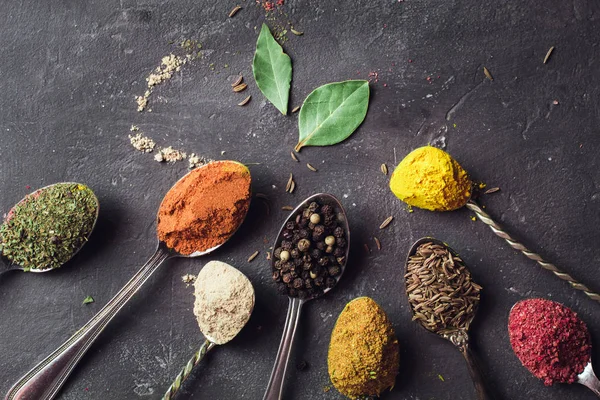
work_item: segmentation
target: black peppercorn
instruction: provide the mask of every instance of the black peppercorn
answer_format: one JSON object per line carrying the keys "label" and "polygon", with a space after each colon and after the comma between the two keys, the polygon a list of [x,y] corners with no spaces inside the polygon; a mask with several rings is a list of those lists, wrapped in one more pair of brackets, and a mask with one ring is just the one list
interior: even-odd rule
{"label": "black peppercorn", "polygon": [[309,262],[308,263],[312,262],[312,256],[311,258],[310,254],[304,254],[302,257],[302,261],[305,263]]}
{"label": "black peppercorn", "polygon": [[345,254],[345,250],[339,247],[336,247],[334,250],[333,255],[336,257],[340,257],[344,255]]}
{"label": "black peppercorn", "polygon": [[299,214],[297,215],[295,220],[296,224],[299,224],[301,220],[302,216],[303,215]]}
{"label": "black peppercorn", "polygon": [[282,249],[287,250],[291,250],[293,246],[292,242],[288,240],[283,240],[281,243],[281,245]]}
{"label": "black peppercorn", "polygon": [[306,289],[311,289],[313,287],[312,278],[311,280],[310,277],[304,279],[304,285]]}
{"label": "black peppercorn", "polygon": [[336,243],[338,247],[345,247],[347,243],[346,244],[346,239],[342,237],[338,237],[340,238],[336,238]]}
{"label": "black peppercorn", "polygon": [[298,277],[298,273],[295,269],[291,269],[289,273],[292,278],[294,278]]}
{"label": "black peppercorn", "polygon": [[288,221],[286,224],[286,229],[290,230],[294,230],[295,229],[295,225],[296,225],[294,221]]}
{"label": "black peppercorn", "polygon": [[285,262],[281,264],[281,272],[284,273],[288,272],[290,271],[292,266],[294,265],[289,262]]}
{"label": "black peppercorn", "polygon": [[330,265],[328,268],[328,274],[333,277],[339,275],[341,271],[341,268],[337,265]]}
{"label": "black peppercorn", "polygon": [[302,214],[302,218],[304,218],[309,219],[313,212],[309,209],[308,208],[304,210]]}
{"label": "black peppercorn", "polygon": [[305,270],[306,271],[302,271],[302,274],[301,272],[300,277],[304,280],[309,279],[310,277],[310,272]]}
{"label": "black peppercorn", "polygon": [[308,208],[309,211],[316,212],[319,208],[319,204],[316,202],[311,202]]}
{"label": "black peppercorn", "polygon": [[324,242],[317,242],[316,244],[316,248],[322,251],[324,251],[326,248],[326,246]]}
{"label": "black peppercorn", "polygon": [[274,271],[272,276],[274,281],[279,282],[281,280],[281,276],[279,271]]}
{"label": "black peppercorn", "polygon": [[308,229],[300,229],[298,232],[298,233],[302,239],[304,239],[308,238],[310,233]]}
{"label": "black peppercorn", "polygon": [[290,273],[284,273],[282,276],[282,281],[287,284],[288,282],[289,284],[292,280],[292,277]]}
{"label": "black peppercorn", "polygon": [[326,257],[322,257],[318,260],[318,264],[323,267],[327,266],[329,263],[330,259]]}
{"label": "black peppercorn", "polygon": [[298,291],[295,289],[291,287],[288,287],[288,295],[292,297],[297,297],[298,295]]}
{"label": "black peppercorn", "polygon": [[302,218],[298,223],[299,227],[302,229],[306,228],[308,226],[309,222],[308,218]]}
{"label": "black peppercorn", "polygon": [[336,238],[340,238],[344,236],[344,231],[342,227],[339,227],[335,228],[333,233]]}
{"label": "black peppercorn", "polygon": [[292,249],[290,252],[291,257],[294,259],[298,259],[300,256],[300,251],[297,249]]}
{"label": "black peppercorn", "polygon": [[327,204],[321,207],[321,213],[325,214],[326,215],[332,215],[334,212],[334,210],[332,206]]}
{"label": "black peppercorn", "polygon": [[314,280],[314,284],[318,287],[320,287],[324,285],[325,283],[325,278],[324,280],[323,276],[317,276]]}
{"label": "black peppercorn", "polygon": [[328,288],[332,288],[334,287],[336,283],[336,279],[330,277],[325,280],[325,286]]}
{"label": "black peppercorn", "polygon": [[293,261],[294,266],[297,268],[302,266],[304,262],[299,258],[295,259]]}
{"label": "black peppercorn", "polygon": [[293,231],[287,229],[283,231],[282,236],[284,239],[289,240],[293,237]]}
{"label": "black peppercorn", "polygon": [[325,215],[324,220],[324,225],[328,227],[333,227],[333,226],[335,223],[335,215]]}
{"label": "black peppercorn", "polygon": [[280,260],[278,260],[274,262],[274,268],[279,270],[280,269],[281,269],[283,262]]}
{"label": "black peppercorn", "polygon": [[300,278],[295,278],[293,282],[293,286],[295,289],[299,289],[303,288],[304,284],[302,279]]}
{"label": "black peppercorn", "polygon": [[275,249],[273,253],[274,257],[278,259],[280,258],[280,254],[283,249],[280,247],[279,247]]}
{"label": "black peppercorn", "polygon": [[338,258],[336,259],[339,265],[344,265],[346,261],[346,257],[344,256],[340,257],[336,257]]}
{"label": "black peppercorn", "polygon": [[311,262],[307,262],[303,264],[302,267],[303,270],[307,270],[308,271],[312,269],[313,265]]}
{"label": "black peppercorn", "polygon": [[311,250],[310,254],[313,259],[317,260],[321,257],[322,253],[322,251],[318,249],[314,249],[312,250]]}

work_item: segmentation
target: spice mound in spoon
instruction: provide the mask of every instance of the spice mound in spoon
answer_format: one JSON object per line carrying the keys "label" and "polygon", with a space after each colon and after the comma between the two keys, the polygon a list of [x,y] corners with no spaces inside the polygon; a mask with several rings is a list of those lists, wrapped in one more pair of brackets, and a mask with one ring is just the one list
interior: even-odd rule
{"label": "spice mound in spoon", "polygon": [[91,189],[85,185],[77,183],[58,183],[39,190],[28,195],[10,210],[4,222],[0,227],[0,252],[13,263],[18,265],[26,271],[35,270],[47,270],[59,267],[70,259],[86,242],[94,227],[98,212],[98,201]]}
{"label": "spice mound in spoon", "polygon": [[242,329],[248,321],[254,308],[255,298],[253,286],[246,276],[235,268],[225,263],[217,261],[211,261],[205,265],[199,274],[194,284],[196,300],[194,306],[194,311],[201,331],[207,339],[216,344],[222,345],[232,340]]}
{"label": "spice mound in spoon", "polygon": [[159,239],[172,249],[183,255],[189,255],[196,252],[202,252],[213,248],[225,242],[238,228],[244,219],[249,207],[251,196],[251,179],[249,170],[243,164],[231,161],[216,161],[189,173],[172,187],[165,197],[159,209],[157,230]]}
{"label": "spice mound in spoon", "polygon": [[426,329],[440,335],[450,334],[459,330],[467,331],[475,315],[480,299],[481,286],[477,284],[472,280],[470,271],[466,267],[461,258],[452,254],[449,248],[441,244],[426,242],[419,246],[414,255],[409,256],[407,264],[407,271],[405,276],[406,290],[413,315],[413,321],[417,321]]}
{"label": "spice mound in spoon", "polygon": [[366,297],[360,297],[349,302],[339,316],[332,332],[328,355],[328,369],[330,378],[333,384],[339,392],[351,399],[367,396],[378,396],[387,388],[393,388],[399,369],[399,344],[389,320],[382,308],[373,299]]}
{"label": "spice mound in spoon", "polygon": [[545,385],[551,385],[557,382],[562,383],[573,383],[577,381],[577,377],[584,369],[591,359],[591,338],[585,323],[569,308],[559,303],[543,299],[528,299],[516,303],[510,313],[508,324],[510,342],[513,350],[523,365],[536,377],[543,380]]}
{"label": "spice mound in spoon", "polygon": [[433,211],[450,211],[460,208],[465,205],[471,196],[472,184],[466,171],[446,151],[430,146],[425,146],[414,150],[401,161],[392,174],[390,181],[390,188],[397,197],[409,205]]}
{"label": "spice mound in spoon", "polygon": [[325,289],[333,288],[336,284],[346,263],[347,251],[347,234],[334,206],[329,204],[321,204],[316,201],[312,201],[295,216],[288,220],[282,233],[282,241],[276,245],[274,252],[275,261],[273,264],[272,273],[273,280],[278,283],[279,293],[303,299],[317,297],[323,294]]}

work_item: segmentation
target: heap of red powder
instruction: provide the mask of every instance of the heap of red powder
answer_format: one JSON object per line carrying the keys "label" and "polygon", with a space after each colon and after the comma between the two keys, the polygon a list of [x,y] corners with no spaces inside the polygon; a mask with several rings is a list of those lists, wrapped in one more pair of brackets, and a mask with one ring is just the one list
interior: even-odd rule
{"label": "heap of red powder", "polygon": [[522,363],[533,375],[543,380],[545,385],[551,385],[556,382],[563,383],[574,383],[591,358],[591,338],[585,323],[570,309],[559,303],[543,299],[529,299],[517,303],[510,312],[508,327],[511,345],[515,353]]}

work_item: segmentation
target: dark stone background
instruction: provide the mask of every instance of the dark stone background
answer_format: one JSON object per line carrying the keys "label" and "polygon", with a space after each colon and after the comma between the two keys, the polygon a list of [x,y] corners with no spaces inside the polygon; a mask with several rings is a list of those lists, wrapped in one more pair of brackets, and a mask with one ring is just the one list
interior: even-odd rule
{"label": "dark stone background", "polygon": [[[214,351],[206,363],[199,367],[180,398],[261,399],[269,377],[282,330],[288,300],[276,294],[264,256],[286,214],[279,207],[296,204],[312,193],[325,190],[339,197],[347,208],[353,231],[353,250],[347,275],[335,291],[305,308],[286,384],[284,399],[340,399],[337,391],[322,392],[329,382],[326,370],[327,345],[336,317],[348,300],[366,294],[379,302],[390,316],[402,345],[401,370],[396,387],[384,399],[474,399],[474,394],[461,353],[413,323],[403,290],[403,259],[411,243],[426,234],[445,240],[461,253],[485,292],[472,337],[497,399],[593,399],[593,395],[580,385],[546,387],[519,364],[508,343],[506,324],[509,308],[520,299],[537,296],[558,300],[575,309],[587,323],[600,349],[600,318],[598,305],[511,249],[465,209],[451,213],[409,212],[387,189],[387,178],[378,171],[382,162],[391,167],[412,149],[445,136],[448,151],[477,179],[503,190],[482,199],[489,212],[518,238],[599,291],[600,145],[599,3],[595,1],[432,1],[428,0],[344,1],[287,0],[283,9],[305,36],[290,36],[284,47],[294,61],[291,107],[299,104],[312,89],[328,82],[368,77],[369,70],[378,72],[366,121],[350,139],[335,147],[302,149],[298,165],[288,155],[297,138],[297,114],[285,117],[264,101],[251,76],[251,61],[258,30],[266,14],[251,0],[239,3],[245,8],[231,20],[226,15],[237,2],[112,0],[90,2],[70,0],[2,0],[0,10],[0,206],[4,213],[30,190],[59,181],[81,181],[91,186],[102,202],[98,227],[85,249],[61,270],[41,275],[12,272],[0,276],[0,390],[4,394],[14,381],[76,331],[115,293],[151,255],[156,244],[154,219],[159,202],[170,186],[187,171],[187,163],[163,165],[129,147],[128,136],[132,123],[158,142],[216,159],[229,158],[253,164],[254,191],[267,194],[272,200],[271,216],[257,200],[240,232],[223,248],[204,259],[171,261],[159,271],[113,321],[78,366],[61,393],[62,400],[158,398],[202,340],[192,313],[193,291],[180,280],[185,273],[197,273],[209,259],[230,262],[249,276],[257,292],[257,306],[249,324],[235,341]],[[133,98],[144,91],[146,75],[171,51],[181,52],[172,42],[188,38],[201,41],[205,57],[186,66],[169,82],[157,88],[151,100],[152,113],[137,113]],[[250,86],[244,95],[232,93],[229,82],[241,72]],[[290,172],[295,174],[298,186],[293,196],[283,192]],[[380,237],[384,249],[365,254],[363,242],[374,248],[373,235]],[[377,227],[389,215],[396,216],[392,226],[381,232]],[[547,66],[541,62],[550,46],[557,46]],[[253,101],[243,109],[235,104],[250,93]],[[305,359],[311,367],[300,373],[294,366]],[[483,77],[484,64],[494,76],[493,83]],[[89,294],[97,301],[85,307],[80,303]],[[257,249],[261,257],[249,264],[246,260]],[[305,168],[306,161],[320,168],[317,174]]]}

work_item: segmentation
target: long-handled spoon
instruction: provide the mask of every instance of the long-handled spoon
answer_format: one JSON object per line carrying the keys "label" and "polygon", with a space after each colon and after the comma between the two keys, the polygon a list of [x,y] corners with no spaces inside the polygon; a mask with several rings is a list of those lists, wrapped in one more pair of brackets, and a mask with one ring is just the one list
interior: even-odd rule
{"label": "long-handled spoon", "polygon": [[[204,326],[202,330],[205,340],[200,348],[187,363],[174,380],[163,396],[161,400],[172,400],[184,382],[190,375],[194,367],[200,363],[208,352],[218,345],[223,345],[229,342],[235,338],[243,328],[248,321],[252,313],[255,302],[254,291],[252,285],[246,276],[232,267],[223,263],[215,262],[211,262],[204,267],[197,279],[195,285],[201,288],[206,286],[205,282],[215,278],[215,274],[206,270],[222,268],[228,269],[239,276],[244,285],[249,289],[245,293],[248,297],[245,302],[240,302],[239,306],[234,310],[223,309],[222,305],[214,302],[203,302],[198,299],[195,308],[199,307],[205,310],[209,314],[213,315],[220,320],[228,321],[228,326],[237,328],[239,329],[228,331],[226,335],[216,330],[222,329],[222,323],[218,327]],[[239,291],[234,295],[239,296]],[[240,319],[243,324],[238,321]]]}
{"label": "long-handled spoon", "polygon": [[[540,331],[534,335],[516,334],[514,339],[510,329],[513,329],[511,320],[515,312],[519,314],[519,311],[515,311],[515,306],[529,302],[538,302],[553,303],[557,306],[567,310],[572,314],[571,318],[576,318],[581,325],[579,330],[583,332],[586,337],[591,340],[587,327],[572,310],[562,304],[542,299],[528,299],[516,303],[510,310],[509,325],[509,334],[511,338],[511,344],[515,353],[524,366],[536,377],[543,378],[536,373],[537,371],[527,366],[527,361],[521,358],[531,355],[535,356],[535,364],[539,367],[543,366],[560,365],[566,363],[564,360],[555,359],[545,354],[541,356],[535,353],[530,353],[532,350],[518,341],[525,340],[525,344],[530,340],[544,340],[547,335],[552,336],[552,341],[557,340],[553,337],[557,334],[557,326],[549,321],[545,324],[535,320],[534,318],[540,315],[540,311],[535,311],[535,315],[531,315],[525,314],[523,324],[535,325],[535,329]],[[600,381],[595,374],[593,369],[591,355],[591,341],[588,348],[590,353],[589,360],[581,373],[577,375],[575,382],[585,386],[600,398]],[[571,334],[567,335],[559,335],[562,341],[577,340],[575,335]],[[580,349],[585,343],[579,343],[568,347]],[[553,347],[558,348],[561,343],[557,343],[551,342]],[[562,353],[561,357],[565,356],[568,357],[569,353]],[[517,321],[516,326],[522,326]],[[559,318],[565,320],[564,315]],[[561,378],[567,376],[561,374]],[[548,377],[546,373],[543,377]],[[512,343],[515,339],[516,343]]]}
{"label": "long-handled spoon", "polygon": [[[263,400],[280,400],[282,395],[284,381],[287,367],[300,317],[302,306],[307,302],[313,299],[320,297],[320,295],[302,299],[294,297],[289,297],[289,305],[283,333],[282,337],[268,386],[264,396]],[[331,205],[334,209],[338,219],[346,234],[347,246],[346,244],[345,262],[337,279],[337,283],[343,274],[347,262],[350,244],[350,231],[345,211],[339,201],[333,195],[320,193],[313,195],[302,202],[299,206],[294,209],[281,227],[273,248],[277,248],[283,239],[283,233],[286,223],[300,213],[303,208],[314,201],[318,203],[322,206],[326,204]],[[322,294],[329,292],[333,288],[326,288]]]}
{"label": "long-handled spoon", "polygon": [[[147,262],[133,277],[94,317],[58,348],[26,374],[11,388],[4,400],[49,400],[54,398],[76,365],[95,340],[118,312],[135,294],[166,259],[177,257],[196,257],[208,254],[223,245],[232,236],[230,235],[213,247],[202,251],[197,251],[187,255],[183,255],[167,247],[165,243],[159,241],[156,251]],[[171,189],[172,190],[190,174],[197,173],[197,168],[179,180]],[[218,161],[218,163],[242,165],[233,161]],[[238,227],[244,219],[240,218]],[[200,168],[207,168],[209,164]]]}
{"label": "long-handled spoon", "polygon": [[[469,339],[468,330],[475,314],[474,311],[469,319],[465,320],[464,329],[458,328],[446,329],[440,333],[433,330],[426,328],[428,330],[451,342],[455,346],[457,347],[467,362],[468,369],[477,393],[478,400],[489,400],[494,399],[486,388],[482,373],[476,358],[470,346]],[[406,263],[407,271],[411,257],[415,255],[419,247],[426,243],[431,243],[447,249],[454,259],[458,258],[457,253],[440,240],[425,237],[420,239],[413,244],[409,251]],[[415,316],[415,310],[411,306],[411,310]]]}
{"label": "long-handled spoon", "polygon": [[[7,218],[10,218],[11,213],[20,205],[27,201],[29,201],[39,195],[43,192],[55,187],[58,185],[81,185],[75,182],[60,182],[40,188],[24,197],[11,209],[7,215]],[[34,268],[26,268],[20,265],[10,262],[7,258],[3,256],[4,265],[5,269],[1,270],[0,274],[10,271],[18,270],[37,273],[47,272],[57,268],[58,267]],[[83,185],[83,186],[90,191],[92,198],[96,205],[95,210],[94,221],[92,227],[90,228],[81,244],[78,248],[73,250],[68,260],[64,260],[63,265],[75,256],[87,242],[96,224],[99,213],[99,203],[97,198],[87,186]]]}

